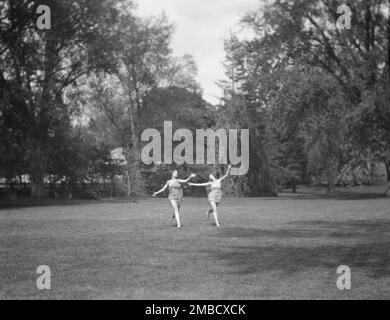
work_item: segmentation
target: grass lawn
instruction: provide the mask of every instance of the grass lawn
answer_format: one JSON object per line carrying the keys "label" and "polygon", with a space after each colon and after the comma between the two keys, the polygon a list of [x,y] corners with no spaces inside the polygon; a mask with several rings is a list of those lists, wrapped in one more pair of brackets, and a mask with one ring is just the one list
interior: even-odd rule
{"label": "grass lawn", "polygon": [[[0,210],[0,299],[313,299],[390,299],[390,200],[383,198],[350,199],[346,197],[333,199],[302,196],[264,199],[225,199],[220,208],[220,221],[222,226],[219,230],[206,218],[207,199],[186,198],[182,212],[183,229],[176,230],[167,199],[153,199],[137,203],[119,202],[72,202],[42,206],[4,208]],[[43,292],[36,289],[36,270],[39,265],[49,265],[52,273],[52,290]],[[341,265],[348,265],[352,271],[352,290],[340,292],[336,286],[336,268]]]}

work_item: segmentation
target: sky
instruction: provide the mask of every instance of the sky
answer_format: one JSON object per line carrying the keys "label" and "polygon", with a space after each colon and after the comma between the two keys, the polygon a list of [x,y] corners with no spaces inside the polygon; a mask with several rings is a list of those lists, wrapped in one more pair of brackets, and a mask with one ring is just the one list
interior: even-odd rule
{"label": "sky", "polygon": [[176,29],[173,39],[172,47],[175,55],[179,56],[189,53],[194,57],[198,67],[198,80],[204,92],[204,99],[213,104],[217,104],[222,93],[215,82],[225,78],[224,69],[222,65],[225,56],[223,40],[228,37],[231,31],[239,30],[239,22],[242,17],[246,13],[259,7],[260,0],[135,0],[138,4],[138,14],[142,16],[158,15],[164,12],[175,25]]}

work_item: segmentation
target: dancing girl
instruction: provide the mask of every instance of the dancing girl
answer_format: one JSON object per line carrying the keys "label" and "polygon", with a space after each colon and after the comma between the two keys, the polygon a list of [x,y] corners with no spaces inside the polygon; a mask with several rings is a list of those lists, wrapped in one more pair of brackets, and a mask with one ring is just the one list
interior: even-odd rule
{"label": "dancing girl", "polygon": [[208,197],[208,201],[210,205],[210,209],[207,212],[207,214],[208,218],[212,212],[216,223],[216,227],[220,227],[220,224],[218,218],[218,209],[217,209],[222,198],[222,188],[221,183],[224,179],[228,177],[231,169],[231,165],[229,165],[226,173],[223,177],[219,178],[219,174],[217,174],[217,179],[214,175],[210,174],[209,177],[210,181],[206,183],[189,183],[190,186],[206,187],[210,187],[210,191]]}
{"label": "dancing girl", "polygon": [[173,219],[174,217],[177,222],[177,228],[181,228],[180,213],[180,209],[183,202],[183,191],[182,184],[189,182],[192,178],[196,177],[196,174],[192,174],[187,180],[178,179],[178,171],[174,170],[172,173],[172,179],[168,180],[162,189],[154,193],[153,196],[154,197],[163,192],[168,188],[169,190],[168,198],[173,209],[174,213]]}

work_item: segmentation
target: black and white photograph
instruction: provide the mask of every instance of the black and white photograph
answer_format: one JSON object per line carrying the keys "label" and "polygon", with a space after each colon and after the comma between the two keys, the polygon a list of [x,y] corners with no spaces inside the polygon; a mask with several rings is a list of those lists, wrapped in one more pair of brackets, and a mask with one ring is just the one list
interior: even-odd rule
{"label": "black and white photograph", "polygon": [[[146,320],[162,316],[173,318],[232,315],[245,320],[249,313],[244,301],[285,300],[390,300],[390,0],[0,0],[0,300],[104,300],[147,301],[141,312]],[[178,301],[188,301],[187,307],[175,307]]]}

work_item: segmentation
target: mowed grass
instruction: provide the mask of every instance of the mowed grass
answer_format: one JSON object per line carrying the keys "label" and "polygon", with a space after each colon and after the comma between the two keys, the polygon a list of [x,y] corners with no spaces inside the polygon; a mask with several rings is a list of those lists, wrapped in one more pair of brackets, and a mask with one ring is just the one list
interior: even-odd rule
{"label": "mowed grass", "polygon": [[[166,199],[152,199],[137,203],[119,202],[72,202],[68,204],[0,209],[0,299],[232,299],[390,299],[390,200],[382,198],[364,199],[329,199],[298,196],[264,199],[224,199],[220,209],[221,228],[217,229],[206,217],[207,199],[186,198],[182,210],[183,229],[176,230],[169,203]],[[40,291],[36,288],[37,267],[41,265],[49,265],[52,273],[52,290]],[[340,291],[336,288],[337,267],[341,265],[348,265],[352,271],[352,290]]]}

